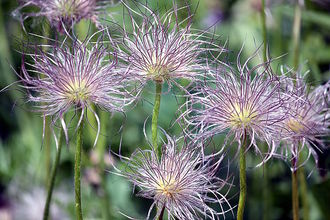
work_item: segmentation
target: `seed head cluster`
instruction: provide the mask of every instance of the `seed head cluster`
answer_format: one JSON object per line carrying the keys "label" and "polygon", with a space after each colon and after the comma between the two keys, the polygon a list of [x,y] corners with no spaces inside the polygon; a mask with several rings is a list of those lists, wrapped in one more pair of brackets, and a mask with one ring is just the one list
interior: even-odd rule
{"label": "seed head cluster", "polygon": [[[133,1],[132,5],[123,0],[120,2],[128,14],[129,22],[113,32],[108,28],[104,28],[82,43],[74,35],[70,35],[66,29],[71,28],[82,19],[88,19],[100,26],[98,16],[109,1],[85,0],[20,0],[20,7],[15,11],[20,13],[22,23],[26,18],[43,16],[47,18],[53,27],[66,36],[60,41],[47,39],[53,44],[33,47],[34,53],[25,54],[19,76],[22,87],[28,91],[27,102],[31,102],[35,110],[43,115],[52,118],[51,128],[60,123],[68,143],[68,124],[65,116],[71,111],[75,113],[81,112],[76,128],[80,126],[88,111],[93,114],[97,123],[96,145],[100,131],[100,120],[94,106],[109,112],[124,112],[126,106],[130,105],[141,91],[134,92],[130,89],[138,82],[144,85],[148,82],[181,86],[177,79],[187,79],[191,81],[189,89],[185,88],[187,102],[180,108],[180,115],[176,121],[182,125],[184,136],[179,138],[171,137],[164,132],[166,139],[163,143],[161,155],[152,147],[146,150],[137,149],[129,158],[119,155],[125,162],[125,168],[117,170],[117,174],[125,177],[136,187],[138,196],[154,200],[147,214],[148,220],[155,209],[155,219],[162,217],[165,210],[169,219],[220,219],[233,209],[227,198],[231,186],[229,174],[223,179],[219,178],[223,159],[226,155],[223,150],[234,143],[238,143],[238,150],[243,149],[242,142],[247,143],[246,150],[253,149],[262,159],[262,164],[274,156],[290,160],[294,171],[305,163],[298,160],[301,152],[307,148],[308,156],[313,155],[318,164],[318,154],[328,147],[325,140],[329,133],[330,80],[326,85],[311,89],[306,85],[304,78],[297,75],[294,79],[284,74],[278,76],[272,69],[272,59],[257,63],[258,50],[243,63],[241,61],[242,48],[237,57],[235,66],[222,60],[220,56],[225,49],[213,42],[216,35],[210,36],[208,31],[199,31],[192,28],[193,16],[187,6],[178,9],[173,0],[173,8],[162,15],[157,11],[152,11],[148,5]],[[204,156],[206,148],[212,139],[220,134],[226,135],[224,145],[219,152]],[[108,32],[109,39],[105,41],[103,35],[93,44],[90,40],[102,32]],[[24,7],[33,6],[38,8],[37,12],[21,13]],[[178,14],[181,10],[188,10],[187,19],[180,20]],[[104,46],[110,42],[110,47]]]}

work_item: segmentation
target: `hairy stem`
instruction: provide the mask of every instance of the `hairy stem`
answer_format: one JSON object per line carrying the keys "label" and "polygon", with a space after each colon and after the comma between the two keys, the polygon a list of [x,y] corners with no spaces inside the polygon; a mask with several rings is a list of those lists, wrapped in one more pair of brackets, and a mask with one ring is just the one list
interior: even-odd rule
{"label": "hairy stem", "polygon": [[158,126],[158,121],[160,105],[161,98],[162,84],[163,83],[157,82],[156,83],[156,91],[154,105],[152,117],[152,143],[155,150],[160,157],[161,153],[161,149],[158,149],[158,140],[157,136]]}
{"label": "hairy stem", "polygon": [[[299,144],[293,146],[293,151],[295,152],[292,156],[291,162],[292,164],[292,176],[291,174],[292,180],[292,206],[293,216],[293,220],[299,220],[299,203],[298,184],[297,173],[298,169],[299,159],[299,153],[298,155],[299,149]],[[297,156],[294,156],[295,155]]]}
{"label": "hairy stem", "polygon": [[[298,2],[301,0],[296,0],[295,13],[294,17],[293,32],[293,53],[294,51],[293,63],[294,71],[297,71],[299,67],[299,61],[300,43],[301,25],[302,9],[302,5]],[[293,218],[294,220],[298,220],[299,218],[299,201],[298,188],[297,169],[298,159],[293,158],[292,163],[293,163],[292,180],[292,200],[293,214]],[[295,72],[292,73],[293,77],[295,77]],[[299,152],[298,148],[296,152]]]}
{"label": "hairy stem", "polygon": [[305,176],[304,167],[300,167],[298,171],[299,180],[300,184],[300,190],[302,203],[303,211],[303,220],[309,220],[310,218],[309,210],[308,193],[307,184]]}
{"label": "hairy stem", "polygon": [[[107,154],[107,143],[106,136],[104,136],[100,135],[96,148],[98,149],[99,156],[98,154],[99,160],[99,165],[101,180],[101,187],[103,190],[102,202],[103,212],[104,219],[111,219],[111,206],[109,198],[109,194],[107,188],[107,175],[103,172],[106,168],[105,159],[105,154]],[[103,134],[107,133],[108,128],[109,129],[107,125],[108,125],[108,116],[107,112],[103,111],[102,110],[100,114],[101,128],[101,134]]]}
{"label": "hairy stem", "polygon": [[[82,215],[81,200],[81,160],[82,148],[83,128],[83,121],[85,120],[82,120],[80,125],[79,126],[77,133],[76,149],[75,156],[74,178],[75,188],[75,205],[76,215],[76,219],[81,220],[83,219]],[[84,109],[81,110],[84,111]]]}
{"label": "hairy stem", "polygon": [[[45,149],[45,168],[46,176],[45,183],[48,188],[49,185],[49,180],[52,178],[51,173],[51,148],[50,144],[51,140],[51,134],[49,126],[48,126],[51,122],[51,118],[48,116],[46,116],[45,119],[45,125],[46,125],[44,129],[45,129],[45,135],[44,139]],[[60,136],[61,138],[61,133]]]}
{"label": "hairy stem", "polygon": [[268,186],[269,185],[268,180],[268,170],[269,166],[265,162],[264,169],[263,187],[262,194],[263,192],[263,220],[265,220],[269,219],[269,205],[270,201]]}
{"label": "hairy stem", "polygon": [[[49,180],[51,177],[51,148],[50,144],[51,138],[51,134],[50,127],[48,126],[51,122],[51,117],[49,116],[45,116],[45,141],[44,139],[45,147],[45,166],[46,178],[46,182],[45,180],[47,187],[49,184]],[[46,24],[42,26],[43,28],[43,34],[44,38],[42,38],[42,45],[43,45],[42,49],[44,53],[47,53],[48,49],[48,47],[44,45],[46,45],[48,44],[48,40],[50,36],[50,29],[48,25]],[[41,77],[44,78],[43,74]],[[61,130],[60,132],[60,137],[61,135]]]}
{"label": "hairy stem", "polygon": [[295,220],[299,220],[299,206],[298,189],[298,183],[297,174],[297,170],[293,170],[295,171],[292,171],[292,199],[293,215],[293,219]]}
{"label": "hairy stem", "polygon": [[[263,197],[263,220],[265,220],[269,219],[268,213],[269,208],[268,183],[268,169],[267,162],[264,166],[264,170],[263,187],[262,193]],[[262,0],[261,15],[262,30],[263,38],[263,44],[264,42],[263,49],[263,62],[266,63],[267,61],[267,32],[265,6],[265,0]]]}
{"label": "hairy stem", "polygon": [[239,151],[239,169],[240,191],[238,207],[237,214],[237,220],[243,220],[244,209],[246,200],[247,189],[246,182],[246,157],[245,153],[247,142],[247,134],[245,133],[242,141],[242,145]]}
{"label": "hairy stem", "polygon": [[61,128],[59,135],[58,142],[58,147],[56,156],[51,174],[50,178],[51,178],[49,183],[47,196],[44,211],[43,216],[43,220],[45,220],[49,219],[49,213],[52,196],[53,190],[54,188],[57,171],[61,155],[63,132]]}

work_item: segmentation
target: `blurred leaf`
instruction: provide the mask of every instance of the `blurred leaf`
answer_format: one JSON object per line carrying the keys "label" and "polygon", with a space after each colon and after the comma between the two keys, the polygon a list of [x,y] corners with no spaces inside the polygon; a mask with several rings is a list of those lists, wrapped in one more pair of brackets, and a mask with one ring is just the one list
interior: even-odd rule
{"label": "blurred leaf", "polygon": [[319,206],[322,211],[325,218],[326,219],[330,219],[330,211],[329,207],[330,195],[330,180],[328,177],[328,179],[318,184],[313,185],[312,188],[312,192],[316,201],[317,201]]}

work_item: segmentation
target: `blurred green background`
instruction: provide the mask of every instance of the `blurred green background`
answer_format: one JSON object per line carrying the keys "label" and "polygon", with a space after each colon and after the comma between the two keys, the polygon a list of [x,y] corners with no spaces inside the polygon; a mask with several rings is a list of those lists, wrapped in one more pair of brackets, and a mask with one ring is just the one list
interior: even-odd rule
{"label": "blurred green background", "polygon": [[[30,104],[25,102],[25,94],[15,86],[8,91],[0,93],[0,219],[41,219],[46,193],[45,191],[52,163],[55,156],[55,147],[51,137],[46,138],[42,147],[42,117],[30,111]],[[100,111],[101,117],[109,122],[106,126],[102,125],[102,134],[96,148],[91,148],[96,132],[91,126],[85,126],[84,154],[83,159],[82,200],[85,219],[126,219],[120,212],[139,219],[144,218],[152,201],[136,197],[131,184],[126,180],[112,173],[112,162],[118,167],[123,166],[122,162],[116,157],[108,153],[110,149],[118,153],[121,138],[121,154],[128,156],[138,147],[144,148],[148,146],[143,133],[143,124],[152,111],[154,86],[151,82],[144,90],[141,101],[135,106],[127,109],[126,115],[118,114],[111,115]],[[228,41],[229,56],[234,56],[244,43],[243,57],[249,57],[263,42],[261,15],[261,0],[186,0],[195,13],[194,20],[194,28],[205,29],[212,26],[211,30],[220,35],[223,42]],[[248,160],[248,197],[246,209],[246,219],[291,219],[291,179],[289,166],[285,162],[273,159],[264,167],[254,168],[254,154],[250,153]],[[310,70],[308,81],[313,85],[319,85],[330,79],[330,1],[326,0],[312,1],[306,1],[302,11],[302,23],[299,61],[303,72]],[[0,7],[0,89],[17,80],[14,70],[20,72],[22,44],[30,38],[23,31],[18,20],[11,15],[17,6],[17,2],[13,0],[1,0]],[[275,70],[282,64],[293,66],[293,24],[295,5],[294,1],[268,0],[266,4],[266,13],[267,41],[271,57],[285,56],[273,63]],[[73,167],[74,149],[74,134],[71,134],[71,145],[63,150],[53,198],[52,219],[74,219]],[[305,168],[305,173],[307,177],[308,197],[310,212],[310,219],[330,219],[329,203],[330,199],[330,184],[328,175],[321,177],[314,161],[310,159]],[[179,89],[175,88],[172,91],[163,95],[160,113],[160,126],[173,135],[180,136],[180,128],[171,125],[175,119],[178,107],[183,103],[184,99],[173,95],[183,95]],[[43,34],[47,21],[40,18],[25,21],[27,32]],[[231,205],[236,206],[238,199],[238,182],[237,163],[232,163],[229,170],[235,176],[234,184],[229,195]],[[109,20],[113,19],[121,25],[123,21],[123,7],[119,4],[107,9],[110,15],[102,22],[112,24]],[[165,0],[149,1],[151,8],[164,11],[172,7],[171,1]],[[95,27],[87,21],[82,21],[77,27],[78,36],[82,36]],[[329,169],[329,151],[325,151],[321,157],[325,170]],[[182,9],[179,16],[183,18],[188,14]],[[225,219],[234,219],[233,215],[229,212]],[[178,5],[184,6],[186,2],[177,0]],[[218,174],[225,175],[226,168]],[[219,137],[219,147],[223,137]]]}

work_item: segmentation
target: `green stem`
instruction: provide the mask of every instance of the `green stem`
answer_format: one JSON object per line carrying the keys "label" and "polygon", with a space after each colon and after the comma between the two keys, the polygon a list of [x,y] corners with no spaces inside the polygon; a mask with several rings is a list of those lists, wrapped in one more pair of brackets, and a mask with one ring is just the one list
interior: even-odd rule
{"label": "green stem", "polygon": [[269,219],[269,206],[270,200],[268,188],[268,163],[265,163],[264,168],[263,188],[263,220],[265,220]]}
{"label": "green stem", "polygon": [[50,205],[52,197],[53,190],[54,188],[57,171],[61,155],[63,133],[61,128],[59,135],[58,142],[58,147],[56,157],[51,174],[50,178],[51,178],[49,183],[47,197],[43,215],[43,220],[45,220],[49,219],[49,215]]}
{"label": "green stem", "polygon": [[[76,144],[75,161],[74,173],[75,193],[75,205],[76,215],[76,219],[81,220],[83,219],[82,215],[81,200],[81,160],[82,148],[83,128],[83,124],[84,120],[82,120],[77,132],[77,140]],[[81,110],[84,111],[84,109]],[[78,119],[80,118],[79,116]]]}
{"label": "green stem", "polygon": [[240,191],[238,207],[237,214],[237,220],[243,220],[244,209],[246,200],[247,189],[246,182],[246,158],[245,153],[247,142],[247,136],[245,132],[242,143],[242,145],[239,151],[239,169]]}
{"label": "green stem", "polygon": [[[111,219],[111,210],[109,198],[109,194],[107,188],[107,177],[108,176],[103,173],[106,167],[105,164],[104,157],[107,152],[106,151],[107,142],[105,136],[100,135],[97,146],[96,147],[98,150],[99,156],[98,154],[99,160],[99,165],[101,180],[101,186],[104,192],[103,196],[102,197],[102,202],[104,219]],[[102,110],[100,114],[101,128],[101,134],[105,134],[106,133],[108,129],[107,122],[108,122],[107,117],[108,116],[107,112],[103,111]]]}
{"label": "green stem", "polygon": [[[46,176],[45,183],[47,187],[49,184],[49,179],[52,178],[51,173],[51,148],[50,144],[51,138],[50,130],[49,126],[51,118],[48,116],[46,116],[45,121],[46,119],[45,126],[45,136],[44,140],[45,148],[45,168]],[[60,136],[61,138],[61,134],[60,132]]]}
{"label": "green stem", "polygon": [[161,153],[161,149],[158,149],[158,140],[157,136],[158,126],[158,121],[160,105],[161,98],[162,84],[163,83],[157,82],[156,83],[156,91],[154,105],[152,117],[152,143],[155,150],[160,157]]}
{"label": "green stem", "polygon": [[[302,7],[300,3],[299,5],[299,0],[296,0],[295,13],[294,17],[293,32],[293,53],[294,51],[293,64],[294,71],[292,75],[294,77],[296,76],[295,71],[297,71],[299,67],[299,61],[300,43],[301,25]],[[293,214],[293,218],[294,220],[298,220],[299,218],[299,202],[298,187],[297,170],[295,164],[299,164],[298,161],[293,161],[292,182],[292,198]]]}
{"label": "green stem", "polygon": [[294,71],[297,71],[299,66],[299,61],[300,43],[300,33],[301,23],[302,11],[302,7],[299,3],[299,0],[296,0],[295,13],[294,17],[293,32],[293,50],[294,54],[293,61],[293,65]]}
{"label": "green stem", "polygon": [[302,203],[303,211],[303,220],[309,220],[309,208],[308,197],[308,193],[307,184],[305,176],[304,167],[300,167],[298,171],[299,180],[300,184],[300,190]]}
{"label": "green stem", "polygon": [[[269,207],[268,184],[268,177],[267,162],[264,166],[263,191],[263,219],[265,220],[269,219],[268,214]],[[267,30],[266,21],[265,4],[265,0],[262,0],[261,16],[262,30],[264,47],[263,52],[263,62],[266,63],[267,61]]]}
{"label": "green stem", "polygon": [[293,219],[295,220],[299,220],[299,207],[298,190],[298,185],[297,174],[297,170],[294,169],[294,171],[292,171],[292,199],[293,215]]}
{"label": "green stem", "polygon": [[[45,119],[45,141],[44,139],[45,147],[45,164],[46,180],[45,182],[47,186],[49,183],[49,179],[51,178],[50,173],[51,175],[51,148],[50,144],[51,138],[51,134],[50,127],[48,126],[51,122],[51,118],[50,116],[46,116]],[[48,43],[48,38],[50,34],[50,30],[48,25],[46,23],[43,27],[43,34],[44,38],[42,38],[42,45],[47,45]],[[42,49],[44,53],[47,53],[48,48],[47,46],[43,46]],[[44,78],[44,74],[40,77]],[[60,132],[60,137],[61,135],[61,130]]]}
{"label": "green stem", "polygon": [[263,61],[266,62],[267,62],[267,35],[266,22],[265,5],[265,0],[262,0],[261,16],[262,28],[264,48],[263,53]]}

